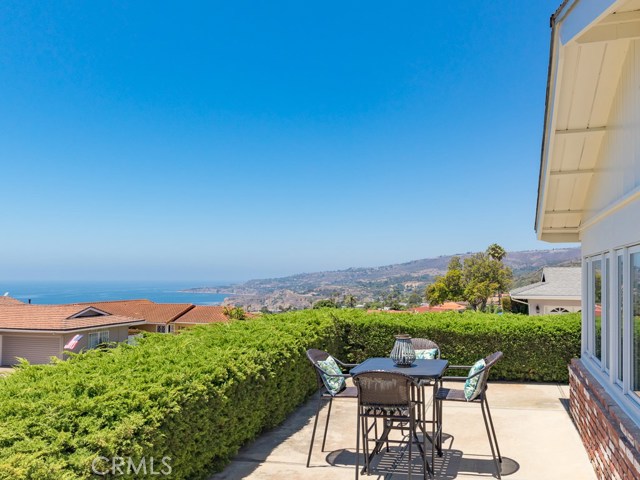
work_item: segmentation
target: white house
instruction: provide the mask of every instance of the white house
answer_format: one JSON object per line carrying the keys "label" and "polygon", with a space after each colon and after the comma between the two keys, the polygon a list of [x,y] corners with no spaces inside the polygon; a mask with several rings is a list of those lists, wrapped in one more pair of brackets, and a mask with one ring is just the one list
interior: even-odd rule
{"label": "white house", "polygon": [[527,304],[529,315],[561,314],[581,311],[581,267],[544,267],[541,276],[540,282],[514,289],[508,293],[513,301]]}
{"label": "white house", "polygon": [[571,410],[599,478],[640,478],[640,73],[640,0],[565,0],[551,19],[551,48],[535,228],[539,239],[550,242],[580,242],[582,246],[582,355],[570,365]]}

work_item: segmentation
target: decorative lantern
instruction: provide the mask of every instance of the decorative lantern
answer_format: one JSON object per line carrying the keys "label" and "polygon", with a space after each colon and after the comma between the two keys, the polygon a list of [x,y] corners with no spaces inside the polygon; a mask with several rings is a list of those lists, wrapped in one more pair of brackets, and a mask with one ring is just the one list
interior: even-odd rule
{"label": "decorative lantern", "polygon": [[395,365],[399,367],[410,367],[416,358],[415,351],[411,342],[411,337],[406,334],[395,335],[396,340],[393,348],[390,354],[390,358],[394,361]]}

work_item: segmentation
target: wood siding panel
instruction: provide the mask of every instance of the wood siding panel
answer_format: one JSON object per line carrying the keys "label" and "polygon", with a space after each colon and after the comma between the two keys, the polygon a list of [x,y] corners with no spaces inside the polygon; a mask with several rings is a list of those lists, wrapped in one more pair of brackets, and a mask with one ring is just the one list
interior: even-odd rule
{"label": "wood siding panel", "polygon": [[61,335],[40,335],[36,334],[20,336],[16,335],[2,334],[2,365],[12,365],[18,362],[16,357],[26,358],[31,364],[45,364],[50,362],[50,357],[53,356],[61,357]]}
{"label": "wood siding panel", "polygon": [[593,216],[636,188],[640,185],[640,55],[639,40],[630,43],[620,76],[609,117],[608,124],[609,128],[601,147],[595,173],[586,198],[587,219]]}

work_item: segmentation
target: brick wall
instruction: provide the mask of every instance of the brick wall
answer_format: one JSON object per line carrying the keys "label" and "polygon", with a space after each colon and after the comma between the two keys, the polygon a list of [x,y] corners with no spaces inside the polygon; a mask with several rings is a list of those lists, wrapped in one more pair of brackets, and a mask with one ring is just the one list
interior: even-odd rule
{"label": "brick wall", "polygon": [[621,479],[640,480],[640,430],[632,420],[624,413],[613,399],[586,369],[580,359],[573,359],[569,367],[570,389],[570,410],[597,476],[602,480]]}

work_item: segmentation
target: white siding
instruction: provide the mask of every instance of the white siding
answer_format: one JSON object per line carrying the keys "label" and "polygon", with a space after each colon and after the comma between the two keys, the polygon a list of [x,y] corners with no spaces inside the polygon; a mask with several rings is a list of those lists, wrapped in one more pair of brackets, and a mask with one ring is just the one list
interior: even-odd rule
{"label": "white siding", "polygon": [[[640,41],[636,40],[630,43],[609,117],[608,130],[604,138],[594,176],[590,186],[585,205],[585,218],[583,222],[589,225],[589,220],[610,210],[611,206],[626,196],[632,195],[640,189]],[[587,255],[640,240],[640,210],[636,201],[599,220],[592,226],[588,226],[582,233],[583,252]]]}
{"label": "white siding", "polygon": [[[529,315],[535,316],[536,315],[546,315],[551,314],[553,309],[558,308],[563,308],[571,312],[576,312],[581,311],[581,300],[563,300],[541,299],[540,300],[534,299],[528,299],[529,309]],[[536,311],[536,306],[539,306],[539,312]]]}
{"label": "white siding", "polygon": [[49,363],[52,356],[61,357],[61,335],[53,335],[33,334],[24,336],[16,335],[2,334],[2,365],[12,365],[17,363],[16,357],[26,358],[31,364],[38,364]]}

